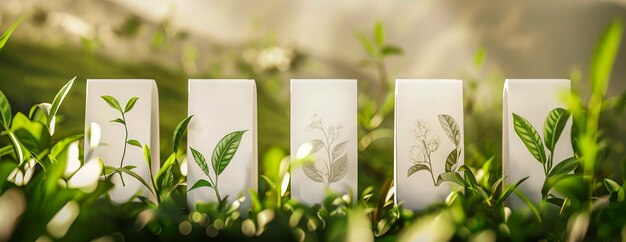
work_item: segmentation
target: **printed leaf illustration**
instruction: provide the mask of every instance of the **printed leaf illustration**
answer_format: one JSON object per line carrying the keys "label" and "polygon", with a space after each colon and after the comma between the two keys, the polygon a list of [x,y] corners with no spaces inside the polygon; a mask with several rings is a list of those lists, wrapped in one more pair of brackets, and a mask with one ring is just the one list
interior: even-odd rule
{"label": "printed leaf illustration", "polygon": [[540,163],[545,164],[547,160],[543,144],[539,135],[535,128],[531,125],[529,121],[518,115],[513,113],[514,130],[523,142],[534,158],[538,160]]}
{"label": "printed leaf illustration", "polygon": [[561,108],[556,108],[551,111],[545,121],[544,128],[544,141],[547,148],[552,152],[554,151],[554,148],[569,118],[570,114],[569,112]]}
{"label": "printed leaf illustration", "polygon": [[242,136],[247,130],[240,131],[235,131],[224,136],[218,143],[213,151],[212,158],[212,165],[217,175],[221,174],[226,167],[232,159],[239,146]]}
{"label": "printed leaf illustration", "polygon": [[310,154],[313,154],[317,152],[322,148],[325,146],[323,141],[322,141],[318,139],[314,139],[310,141],[310,142],[312,146],[312,150],[311,150]]}
{"label": "printed leaf illustration", "polygon": [[453,171],[453,167],[457,162],[457,149],[455,149],[451,151],[446,160],[445,167],[445,172],[449,172]]}
{"label": "printed leaf illustration", "polygon": [[142,147],[140,143],[136,140],[131,140],[127,141],[127,144],[133,145],[134,146],[142,148],[140,147]]}
{"label": "printed leaf illustration", "polygon": [[184,133],[193,116],[193,115],[188,117],[183,120],[176,126],[174,134],[172,140],[173,140],[173,144],[172,153],[176,153],[177,150]]}
{"label": "printed leaf illustration", "polygon": [[61,104],[71,88],[76,78],[77,77],[74,77],[65,85],[61,88],[54,98],[50,109],[47,121],[47,124],[49,128],[50,135],[53,135],[55,130],[55,117]]}
{"label": "printed leaf illustration", "polygon": [[126,104],[125,106],[124,113],[128,112],[132,109],[139,98],[137,97],[132,97]]}
{"label": "printed leaf illustration", "polygon": [[430,172],[431,171],[429,166],[425,164],[419,163],[412,166],[408,169],[407,176],[408,177],[417,172],[421,170],[426,170]]}
{"label": "printed leaf illustration", "polygon": [[205,157],[198,151],[193,148],[190,147],[191,152],[193,157],[195,161],[199,166],[203,172],[206,176],[209,176],[209,171],[207,163]]}
{"label": "printed leaf illustration", "polygon": [[120,105],[118,101],[118,100],[111,96],[107,95],[103,96],[100,97],[105,100],[109,106],[110,106],[115,109],[121,112],[122,112],[121,106]]}
{"label": "printed leaf illustration", "polygon": [[[308,132],[317,130],[319,134],[323,134],[323,139],[313,139],[309,141],[312,146],[310,154],[315,154],[323,148],[325,150],[324,154],[317,154],[314,162],[302,166],[303,171],[307,177],[316,182],[324,183],[327,186],[342,179],[348,173],[348,162],[346,150],[348,141],[344,141],[334,144],[341,135],[340,132],[343,124],[331,125],[325,125],[321,117],[315,113],[311,117],[311,121],[304,130]],[[325,170],[319,170],[315,167],[317,163],[322,163]]]}
{"label": "printed leaf illustration", "polygon": [[193,190],[197,188],[204,187],[208,187],[213,188],[213,185],[208,181],[203,179],[199,179],[189,190],[189,191]]}
{"label": "printed leaf illustration", "polygon": [[335,146],[332,151],[332,159],[334,160],[345,152],[345,149],[347,145],[348,141],[343,141]]}
{"label": "printed leaf illustration", "polygon": [[303,171],[307,177],[308,177],[312,180],[318,182],[323,182],[323,178],[321,172],[316,169],[314,163],[303,164],[302,167]]}
{"label": "printed leaf illustration", "polygon": [[438,114],[439,120],[439,121],[445,132],[452,142],[457,146],[459,146],[461,142],[461,136],[458,124],[457,123],[452,116],[445,114],[440,114],[439,116]]}
{"label": "printed leaf illustration", "polygon": [[10,124],[11,124],[12,114],[11,108],[8,100],[4,94],[0,90],[0,121],[5,130],[9,130]]}
{"label": "printed leaf illustration", "polygon": [[348,168],[348,163],[347,154],[345,154],[339,158],[332,163],[330,171],[329,180],[330,183],[339,181],[341,179],[347,174]]}

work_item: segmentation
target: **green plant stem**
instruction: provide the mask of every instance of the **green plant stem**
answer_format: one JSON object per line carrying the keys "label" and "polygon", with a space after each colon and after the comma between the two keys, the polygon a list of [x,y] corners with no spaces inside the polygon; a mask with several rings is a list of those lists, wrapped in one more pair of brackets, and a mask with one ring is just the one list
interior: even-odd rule
{"label": "green plant stem", "polygon": [[[123,164],[127,148],[128,136],[128,130],[125,118],[124,112],[121,112],[123,123],[124,121],[125,136],[124,141],[124,145],[123,152],[121,157],[120,164],[119,168],[121,169],[123,168]],[[119,171],[120,178],[123,185],[124,187],[125,185],[125,184],[122,173],[123,172]]]}
{"label": "green plant stem", "polygon": [[212,184],[213,184],[213,190],[215,191],[218,202],[221,202],[222,200],[219,192],[218,185],[218,175],[216,170],[215,173],[215,181],[209,176],[207,176]]}

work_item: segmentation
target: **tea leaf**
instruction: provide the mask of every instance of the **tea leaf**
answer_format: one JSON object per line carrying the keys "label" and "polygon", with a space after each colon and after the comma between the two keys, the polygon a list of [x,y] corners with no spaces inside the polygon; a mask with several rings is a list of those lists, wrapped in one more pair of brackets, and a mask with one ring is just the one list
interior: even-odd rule
{"label": "tea leaf", "polygon": [[218,143],[213,151],[212,158],[212,162],[213,168],[217,175],[221,174],[230,162],[235,154],[240,144],[241,139],[243,135],[247,130],[241,130],[232,132],[224,136]]}
{"label": "tea leaf", "polygon": [[130,111],[131,109],[132,111],[132,109],[139,98],[140,97],[132,97],[126,104],[125,106],[124,113],[126,113]]}
{"label": "tea leaf", "polygon": [[402,49],[396,46],[395,46],[387,45],[389,46],[385,46],[381,49],[381,53],[382,57],[390,56],[395,55],[400,55],[403,53]]}
{"label": "tea leaf", "polygon": [[197,188],[204,187],[208,187],[212,188],[214,187],[209,181],[202,179],[200,179],[190,188],[187,190],[189,191],[193,190]]}
{"label": "tea leaf", "polygon": [[333,160],[337,159],[341,154],[343,154],[346,148],[348,141],[345,141],[338,144],[333,148],[332,152],[332,156]]}
{"label": "tea leaf", "polygon": [[416,172],[417,172],[421,170],[426,170],[430,172],[431,170],[429,166],[425,164],[419,163],[410,167],[407,172],[407,178]]}
{"label": "tea leaf", "polygon": [[545,121],[544,126],[544,141],[546,146],[551,153],[553,153],[556,144],[570,116],[569,112],[561,108],[554,108],[549,114]]}
{"label": "tea leaf", "polygon": [[209,172],[208,165],[204,156],[198,151],[193,148],[190,147],[191,152],[193,157],[195,161],[199,166],[202,170],[206,176],[209,176]]}
{"label": "tea leaf", "polygon": [[128,139],[127,144],[135,146],[140,148],[142,147],[140,143],[136,140],[129,140]]}
{"label": "tea leaf", "polygon": [[14,31],[22,21],[24,17],[21,17],[6,30],[0,37],[0,50],[5,46],[9,38],[12,34]]}
{"label": "tea leaf", "polygon": [[440,174],[437,179],[437,186],[441,185],[444,182],[452,182],[461,186],[465,186],[465,183],[462,177],[456,172],[447,172]]}
{"label": "tea leaf", "polygon": [[452,167],[457,163],[457,149],[453,149],[449,154],[446,160],[445,167],[445,172],[449,172],[453,171]]}
{"label": "tea leaf", "polygon": [[120,172],[125,173],[131,176],[140,182],[152,193],[156,196],[152,190],[151,187],[141,176],[127,168],[128,167],[133,168],[135,167],[129,166],[122,168],[115,168],[116,170]]}
{"label": "tea leaf", "polygon": [[162,165],[161,167],[157,172],[156,176],[155,177],[155,183],[158,184],[163,184],[166,177],[169,172],[171,167],[176,163],[176,155],[172,153]]}
{"label": "tea leaf", "polygon": [[380,23],[376,23],[375,27],[374,32],[375,41],[376,45],[380,46],[384,45],[385,39],[384,28],[382,24],[382,23],[378,22]]}
{"label": "tea leaf", "polygon": [[347,174],[348,168],[348,163],[347,154],[345,154],[339,158],[332,163],[331,166],[329,178],[329,183],[336,182],[340,180]]}
{"label": "tea leaf", "polygon": [[511,186],[504,191],[501,195],[496,202],[496,204],[502,204],[514,191],[519,185],[529,178],[528,176],[518,181],[512,186]]}
{"label": "tea leaf", "polygon": [[15,134],[11,131],[7,129],[9,138],[10,138],[11,142],[13,145],[14,150],[18,163],[20,163],[21,164],[24,159],[24,152],[22,144],[20,143]]}
{"label": "tea leaf", "polygon": [[554,183],[553,189],[562,195],[571,199],[575,199],[577,201],[585,201],[585,199],[588,199],[590,186],[582,185],[588,183],[584,180],[589,178],[581,174],[569,174],[565,175]]}
{"label": "tea leaf", "polygon": [[366,51],[370,57],[375,58],[376,58],[376,51],[374,47],[370,41],[362,34],[361,33],[357,33],[357,37]]}
{"label": "tea leaf", "polygon": [[114,120],[110,120],[110,122],[114,122],[122,124],[125,124],[125,121],[123,119],[119,118],[118,118]]}
{"label": "tea leaf", "polygon": [[82,134],[77,134],[79,135],[75,135],[64,138],[60,140],[56,143],[54,145],[51,149],[49,155],[50,156],[54,158],[58,158],[62,153],[62,152],[66,150],[69,145],[73,142],[78,140],[84,137],[84,135]]}
{"label": "tea leaf", "polygon": [[608,26],[595,49],[591,65],[590,72],[591,76],[592,92],[603,96],[606,92],[613,65],[617,56],[622,37],[623,29],[623,23],[619,20],[615,20]]}
{"label": "tea leaf", "polygon": [[184,134],[193,116],[194,115],[191,115],[183,120],[176,126],[174,134],[172,138],[173,143],[172,152],[172,153],[176,153],[176,152]]}
{"label": "tea leaf", "polygon": [[440,114],[439,116],[438,114],[439,120],[439,121],[446,134],[449,138],[457,147],[460,146],[461,140],[461,135],[458,124],[457,123],[452,116],[445,114]]}
{"label": "tea leaf", "polygon": [[575,170],[579,165],[580,164],[579,160],[574,157],[570,157],[560,162],[550,171],[548,176],[551,177],[551,176],[564,175]]}
{"label": "tea leaf", "polygon": [[320,150],[323,146],[324,148],[324,142],[318,139],[314,139],[310,141],[312,148],[309,154],[313,154]]}
{"label": "tea leaf", "polygon": [[118,100],[111,96],[107,95],[103,96],[101,96],[102,99],[106,101],[109,106],[119,111],[119,112],[123,112],[119,103]]}
{"label": "tea leaf", "polygon": [[4,128],[8,131],[11,124],[12,114],[11,108],[8,100],[1,90],[0,93],[0,122]]}
{"label": "tea leaf", "polygon": [[514,126],[514,130],[535,159],[537,159],[540,163],[545,164],[547,160],[543,144],[539,135],[535,128],[531,125],[529,121],[518,115],[513,112]]}
{"label": "tea leaf", "polygon": [[312,180],[318,182],[323,182],[323,178],[322,177],[321,172],[316,169],[314,163],[308,163],[302,165],[302,169],[306,176],[310,178]]}
{"label": "tea leaf", "polygon": [[53,135],[55,130],[55,117],[61,104],[71,88],[76,78],[77,77],[73,77],[68,83],[63,86],[55,96],[51,105],[47,121],[47,124],[49,129],[50,135]]}

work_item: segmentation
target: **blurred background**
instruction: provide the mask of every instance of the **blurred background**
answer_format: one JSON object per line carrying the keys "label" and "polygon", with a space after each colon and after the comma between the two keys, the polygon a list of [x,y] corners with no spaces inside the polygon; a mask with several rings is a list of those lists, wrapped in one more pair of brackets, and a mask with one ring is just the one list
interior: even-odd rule
{"label": "blurred background", "polygon": [[[0,54],[0,88],[9,99],[14,110],[27,113],[33,104],[51,101],[59,88],[75,75],[79,80],[60,109],[62,119],[57,129],[61,136],[83,132],[85,80],[89,78],[151,78],[157,81],[160,94],[162,148],[172,147],[170,138],[176,124],[187,115],[187,78],[255,78],[258,86],[259,149],[261,158],[271,147],[289,152],[289,78],[355,78],[359,80],[359,152],[360,167],[359,186],[379,185],[392,177],[393,161],[393,80],[397,78],[453,78],[465,80],[465,138],[467,163],[479,167],[487,158],[500,156],[502,86],[505,78],[572,78],[575,89],[587,93],[587,69],[597,41],[605,26],[616,17],[626,18],[626,0],[576,0],[530,1],[466,0],[382,1],[367,0],[327,1],[163,0],[0,0],[0,30],[6,29],[22,16],[23,21]],[[621,94],[626,86],[626,48],[622,48],[617,59],[608,96]],[[617,133],[625,133],[617,118]],[[624,147],[618,147],[617,152],[624,152]]]}

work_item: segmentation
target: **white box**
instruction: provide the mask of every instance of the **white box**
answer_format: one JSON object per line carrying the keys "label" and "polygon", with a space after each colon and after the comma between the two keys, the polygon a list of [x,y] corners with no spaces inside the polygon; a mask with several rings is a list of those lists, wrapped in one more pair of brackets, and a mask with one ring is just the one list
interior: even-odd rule
{"label": "white box", "polygon": [[[425,208],[429,205],[444,200],[451,191],[451,186],[457,186],[450,182],[442,182],[438,179],[440,174],[447,172],[458,172],[459,167],[464,164],[463,93],[463,84],[461,80],[437,79],[397,79],[395,96],[394,157],[395,203],[403,202],[405,208],[416,210]],[[449,155],[452,159],[449,165],[445,164]]]}
{"label": "white box", "polygon": [[[216,146],[221,139],[231,132],[246,130],[240,137],[239,145],[231,161],[217,178],[217,184],[222,200],[228,195],[228,201],[233,201],[242,195],[248,197],[240,208],[244,210],[250,207],[250,201],[248,189],[257,190],[258,176],[257,137],[257,120],[256,87],[254,80],[234,79],[189,79],[189,90],[188,115],[193,117],[189,125],[187,134],[188,138],[188,150],[187,154],[188,168],[187,182],[189,190],[199,179],[210,180],[194,159],[191,148],[200,152],[206,159],[211,179],[215,180],[215,172],[213,168],[211,158]],[[218,200],[214,189],[207,187],[202,187],[187,192],[187,199],[189,206],[193,209],[197,201],[210,202]]]}
{"label": "white box", "polygon": [[[98,157],[102,159],[105,166],[119,167],[122,155],[126,149],[123,161],[123,166],[136,166],[132,170],[150,184],[150,168],[155,175],[160,165],[159,158],[159,112],[157,87],[155,81],[150,79],[87,79],[85,122],[85,131],[86,133],[91,122],[96,123],[101,127],[101,138],[100,145],[93,152],[93,157]],[[112,200],[119,203],[128,201],[135,195],[140,195],[153,200],[156,199],[143,184],[131,176],[124,173],[123,178],[125,186],[122,185],[119,174],[112,174],[112,182],[116,185],[109,193]],[[124,114],[128,130],[128,140],[136,140],[140,143],[149,145],[151,149],[152,167],[149,167],[144,157],[143,149],[125,143],[125,129],[123,124],[111,121],[121,117],[120,111],[113,108],[101,97],[106,95],[111,96],[118,100],[122,110],[131,98],[138,97],[134,107],[128,112]],[[84,155],[90,153],[90,147],[86,144]],[[85,139],[85,144],[89,143]]]}
{"label": "white box", "polygon": [[291,168],[291,196],[306,204],[313,204],[322,202],[328,191],[339,193],[357,192],[357,173],[358,169],[357,144],[357,81],[353,79],[291,79],[291,117],[290,128],[291,156],[293,162],[297,157],[296,151],[304,144],[314,146],[312,154],[314,161],[305,165]]}
{"label": "white box", "polygon": [[[550,111],[558,107],[563,107],[560,97],[564,93],[571,91],[570,80],[564,79],[507,79],[504,85],[503,98],[503,174],[508,183],[514,183],[528,176],[529,178],[517,188],[532,201],[538,204],[541,200],[541,191],[546,177],[541,163],[535,159],[514,130],[513,113],[517,114],[529,121],[540,135],[543,143],[544,129],[544,123]],[[574,156],[570,140],[571,134],[571,119],[566,125],[555,147],[554,165],[566,158]],[[510,200],[513,206],[526,207],[516,195],[511,195]],[[547,148],[545,154],[549,154]]]}

